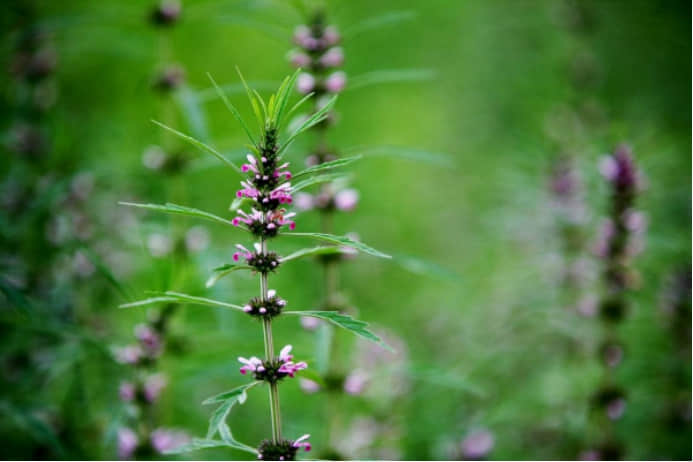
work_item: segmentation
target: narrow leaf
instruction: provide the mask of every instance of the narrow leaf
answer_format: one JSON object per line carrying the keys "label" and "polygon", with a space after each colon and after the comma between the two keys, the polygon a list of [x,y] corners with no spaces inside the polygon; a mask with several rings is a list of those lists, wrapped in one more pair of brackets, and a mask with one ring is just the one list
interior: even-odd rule
{"label": "narrow leaf", "polygon": [[401,11],[391,11],[380,15],[367,18],[351,26],[344,31],[343,37],[350,37],[368,30],[379,29],[384,26],[414,19],[417,15],[416,11],[406,10]]}
{"label": "narrow leaf", "polygon": [[330,174],[319,175],[312,177],[308,178],[292,185],[291,190],[292,193],[295,193],[313,185],[318,184],[330,182],[341,179],[347,178],[347,176],[340,173],[332,173]]}
{"label": "narrow leaf", "polygon": [[324,120],[337,99],[337,95],[334,95],[321,109],[312,115],[306,120],[293,132],[280,149],[279,154],[281,154],[294,140],[298,135]]}
{"label": "narrow leaf", "polygon": [[228,275],[236,271],[241,270],[253,270],[253,268],[247,265],[229,265],[224,265],[224,267],[226,269],[220,270],[215,269],[215,273],[207,280],[205,284],[206,288],[210,288],[216,284],[219,280]]}
{"label": "narrow leaf", "polygon": [[306,316],[313,317],[329,321],[331,323],[350,331],[356,335],[376,343],[390,351],[394,351],[391,347],[386,344],[382,339],[367,329],[368,323],[355,319],[348,315],[340,313],[336,311],[286,311],[282,313],[288,315]]}
{"label": "narrow leaf", "polygon": [[436,165],[451,167],[454,163],[450,155],[444,153],[434,152],[415,148],[396,146],[385,145],[381,146],[360,146],[349,148],[345,152],[360,154],[367,157],[376,156],[383,156],[387,157],[400,158],[413,161],[424,162]]}
{"label": "narrow leaf", "polygon": [[119,202],[120,205],[153,210],[174,214],[192,216],[200,218],[203,218],[225,224],[231,224],[231,221],[225,219],[204,211],[198,209],[181,206],[176,204],[168,203],[164,205],[156,204],[148,204],[124,202]]}
{"label": "narrow leaf", "polygon": [[361,154],[355,156],[342,158],[327,162],[322,163],[308,168],[292,176],[292,180],[295,180],[301,177],[319,172],[336,168],[344,166],[349,164],[362,158]]}
{"label": "narrow leaf", "polygon": [[217,306],[227,308],[231,308],[243,311],[241,306],[201,297],[193,296],[171,291],[167,291],[162,293],[156,293],[154,297],[139,301],[122,305],[119,306],[122,308],[126,308],[146,305],[155,303],[168,302],[177,302],[194,304],[208,306]]}
{"label": "narrow leaf", "polygon": [[240,114],[236,108],[232,105],[226,96],[211,75],[212,74],[207,73],[208,77],[217,91],[217,93],[224,103],[227,108],[232,114],[243,128],[250,140],[253,144],[257,144],[250,130],[242,118]]}
{"label": "narrow leaf", "polygon": [[213,155],[236,171],[240,173],[240,169],[232,162],[227,159],[215,149],[200,141],[194,138],[180,132],[164,124],[154,120],[152,122],[176,135],[199,149],[207,152]]}
{"label": "narrow leaf", "polygon": [[422,82],[434,80],[437,74],[433,69],[392,69],[390,70],[381,70],[373,71],[351,77],[347,86],[346,91],[350,91],[378,84],[391,83]]}
{"label": "narrow leaf", "polygon": [[300,99],[289,111],[287,115],[287,118],[291,116],[294,112],[314,95],[314,92],[310,92]]}
{"label": "narrow leaf", "polygon": [[339,247],[333,246],[317,246],[319,247],[308,248],[299,250],[280,259],[282,263],[288,261],[310,256],[321,255],[326,255],[344,253]]}
{"label": "narrow leaf", "polygon": [[172,449],[166,450],[162,453],[169,455],[181,454],[197,450],[209,448],[213,448],[224,447],[228,446],[226,442],[217,440],[195,438],[192,442]]}
{"label": "narrow leaf", "polygon": [[396,264],[408,271],[415,274],[451,281],[458,280],[458,275],[454,272],[435,263],[416,257],[408,255],[394,255],[392,261]]}
{"label": "narrow leaf", "polygon": [[275,122],[277,127],[280,127],[284,112],[289,99],[290,93],[294,86],[301,69],[299,68],[286,80],[286,84],[281,87],[278,96],[278,109]]}
{"label": "narrow leaf", "polygon": [[373,256],[384,258],[391,258],[391,256],[381,252],[367,245],[357,241],[355,241],[345,236],[338,236],[329,234],[317,233],[303,233],[285,232],[280,235],[287,236],[294,236],[307,237],[339,245],[348,246]]}
{"label": "narrow leaf", "polygon": [[[233,389],[216,395],[206,399],[201,403],[204,405],[213,404],[229,400],[230,399],[237,398],[245,394],[247,390],[258,385],[264,383],[260,381],[255,381],[250,383],[242,385]],[[243,404],[246,399],[239,400],[239,404]]]}

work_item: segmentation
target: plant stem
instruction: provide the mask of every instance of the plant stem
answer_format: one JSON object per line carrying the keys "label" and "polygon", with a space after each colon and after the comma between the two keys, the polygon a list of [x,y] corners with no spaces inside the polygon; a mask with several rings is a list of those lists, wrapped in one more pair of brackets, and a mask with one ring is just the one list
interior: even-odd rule
{"label": "plant stem", "polygon": [[[281,440],[281,419],[279,397],[278,388],[276,383],[271,383],[269,389],[270,410],[272,429],[272,439],[275,444]],[[265,352],[265,356],[267,360],[274,360],[274,351],[273,338],[270,319],[263,319],[263,336]],[[266,273],[262,273],[260,278],[261,292],[261,299],[266,300],[268,296],[268,277]],[[266,240],[261,242],[263,254],[267,252]]]}

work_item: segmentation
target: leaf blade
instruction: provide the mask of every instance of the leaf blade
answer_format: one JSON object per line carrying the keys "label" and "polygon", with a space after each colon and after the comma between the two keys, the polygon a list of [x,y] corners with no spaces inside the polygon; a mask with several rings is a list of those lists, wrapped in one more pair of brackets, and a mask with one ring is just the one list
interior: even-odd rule
{"label": "leaf blade", "polygon": [[215,306],[234,309],[242,311],[244,310],[241,306],[202,297],[193,296],[172,291],[168,291],[161,293],[154,293],[155,296],[147,299],[125,304],[118,306],[121,308],[127,308],[139,306],[143,306],[149,304],[165,302],[178,302],[202,305],[207,306]]}
{"label": "leaf blade", "polygon": [[339,245],[348,246],[373,256],[390,259],[392,257],[369,246],[360,242],[351,239],[345,236],[339,236],[321,233],[307,233],[285,232],[280,235],[288,236],[308,237]]}
{"label": "leaf blade", "polygon": [[231,221],[217,216],[209,212],[189,207],[182,206],[171,203],[167,203],[163,205],[159,204],[149,204],[120,201],[118,204],[136,208],[140,208],[164,212],[174,214],[191,216],[208,219],[208,220],[230,225],[232,224]]}
{"label": "leaf blade", "polygon": [[315,173],[336,168],[342,167],[356,161],[361,159],[364,156],[360,155],[353,156],[340,158],[332,161],[322,163],[308,168],[303,170],[292,176],[292,180],[295,180],[303,176],[309,175]]}
{"label": "leaf blade", "polygon": [[249,128],[245,122],[242,118],[239,112],[230,102],[226,96],[211,75],[208,73],[207,75],[217,92],[217,93],[222,100],[224,104],[241,126],[246,133],[252,144],[255,145],[257,144],[253,135]]}

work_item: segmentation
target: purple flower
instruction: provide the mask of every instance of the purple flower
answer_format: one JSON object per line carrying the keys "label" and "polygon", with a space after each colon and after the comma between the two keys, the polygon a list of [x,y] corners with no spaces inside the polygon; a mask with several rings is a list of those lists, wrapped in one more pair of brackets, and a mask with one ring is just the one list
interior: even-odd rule
{"label": "purple flower", "polygon": [[116,348],[114,352],[116,361],[122,364],[134,364],[138,362],[143,355],[143,351],[139,346],[135,345],[130,345],[120,348]]}
{"label": "purple flower", "polygon": [[618,420],[624,414],[626,406],[626,402],[624,398],[617,398],[607,404],[606,409],[607,416],[612,420]]}
{"label": "purple flower", "polygon": [[279,266],[280,262],[279,258],[275,252],[263,252],[262,248],[260,243],[255,243],[254,246],[255,251],[252,252],[240,244],[236,244],[236,248],[240,250],[232,255],[232,259],[237,262],[242,258],[244,259],[249,266],[253,267],[255,271],[262,273],[268,273],[273,271]]}
{"label": "purple flower", "polygon": [[342,211],[352,211],[356,206],[358,202],[359,196],[358,192],[354,189],[345,189],[336,193],[334,199],[334,203],[336,208]]}
{"label": "purple flower", "polygon": [[181,13],[181,5],[179,1],[175,0],[163,0],[152,14],[152,20],[156,25],[166,26],[175,23]]}
{"label": "purple flower", "polygon": [[270,359],[264,361],[254,356],[248,359],[241,357],[237,358],[243,365],[240,369],[241,374],[245,375],[249,372],[253,372],[256,380],[265,380],[273,383],[278,381],[287,376],[293,378],[298,371],[308,368],[307,363],[303,362],[293,363],[293,357],[290,353],[292,346],[287,344],[280,352],[279,356],[275,359]]}
{"label": "purple flower", "polygon": [[361,394],[364,390],[370,378],[370,376],[363,371],[357,370],[347,376],[344,382],[343,387],[344,391],[348,394],[353,395],[357,395]]}
{"label": "purple flower", "polygon": [[128,459],[131,457],[138,445],[138,437],[136,433],[129,428],[125,427],[118,428],[117,439],[118,453],[118,457],[122,459]]}
{"label": "purple flower", "polygon": [[313,75],[306,73],[301,73],[297,78],[296,85],[297,91],[302,94],[307,94],[311,92],[315,87],[316,81]]}
{"label": "purple flower", "polygon": [[335,45],[339,42],[341,38],[336,26],[329,25],[325,27],[322,37],[326,45],[331,46]]}
{"label": "purple flower", "polygon": [[295,229],[295,222],[291,220],[296,214],[294,213],[285,213],[286,209],[280,209],[272,211],[264,212],[259,211],[251,207],[251,214],[239,209],[237,212],[239,215],[232,220],[232,225],[248,230],[257,237],[263,237],[267,238],[276,236],[282,226],[287,226],[291,230]]}
{"label": "purple flower", "polygon": [[603,157],[600,161],[599,165],[599,169],[602,175],[610,182],[620,189],[628,189],[633,190],[637,188],[640,184],[639,176],[632,156],[632,152],[629,146],[622,144],[616,148],[615,152],[611,155]]}
{"label": "purple flower", "polygon": [[135,328],[135,336],[139,342],[144,352],[149,356],[154,357],[161,353],[162,343],[160,335],[151,327],[145,324],[138,324]]}
{"label": "purple flower", "polygon": [[134,400],[136,393],[136,389],[135,385],[129,382],[122,382],[119,387],[119,396],[122,401],[129,402]]}
{"label": "purple flower", "polygon": [[298,68],[304,68],[308,67],[311,63],[311,59],[309,55],[303,52],[295,50],[291,50],[288,55],[288,58],[292,65]]}
{"label": "purple flower", "polygon": [[303,447],[306,452],[311,450],[312,446],[311,445],[307,440],[310,436],[310,434],[304,434],[293,442],[292,446],[296,448],[300,448]]}
{"label": "purple flower", "polygon": [[151,433],[150,440],[152,447],[158,452],[162,454],[175,449],[189,442],[190,439],[186,432],[160,428],[155,430]]}
{"label": "purple flower", "polygon": [[152,402],[156,401],[167,384],[167,378],[162,374],[153,374],[146,378],[144,385],[144,395],[147,401]]}
{"label": "purple flower", "polygon": [[313,208],[314,204],[313,196],[309,193],[299,192],[294,197],[294,205],[298,210],[305,211],[311,210]]}
{"label": "purple flower", "polygon": [[306,316],[302,316],[301,318],[300,316],[300,323],[303,328],[307,330],[314,330],[318,328],[322,322],[318,319],[313,317]]}
{"label": "purple flower", "polygon": [[472,460],[478,460],[487,456],[494,446],[494,436],[487,430],[477,430],[470,433],[461,443],[462,452],[465,459]]}
{"label": "purple flower", "polygon": [[344,55],[343,51],[341,47],[334,47],[327,50],[320,58],[320,64],[325,67],[338,67],[343,65],[344,59]]}
{"label": "purple flower", "polygon": [[319,384],[312,380],[304,378],[299,378],[299,385],[302,391],[308,394],[312,394],[318,392],[321,388]]}
{"label": "purple flower", "polygon": [[346,74],[342,71],[337,71],[328,76],[325,82],[325,86],[326,90],[332,93],[339,93],[345,88],[346,84]]}
{"label": "purple flower", "polygon": [[308,368],[307,363],[303,362],[295,363],[292,361],[294,356],[290,354],[292,347],[291,345],[287,345],[280,350],[279,361],[282,363],[278,371],[288,375],[293,378],[296,372]]}

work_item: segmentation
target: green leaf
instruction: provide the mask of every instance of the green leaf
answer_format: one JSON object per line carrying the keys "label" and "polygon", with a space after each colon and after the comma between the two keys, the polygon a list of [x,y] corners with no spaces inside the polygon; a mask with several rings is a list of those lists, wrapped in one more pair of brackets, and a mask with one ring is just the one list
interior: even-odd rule
{"label": "green leaf", "polygon": [[292,193],[295,193],[313,185],[335,181],[335,180],[347,178],[347,176],[343,174],[339,173],[332,173],[330,174],[319,175],[312,177],[308,178],[292,185],[291,189]]}
{"label": "green leaf", "polygon": [[336,311],[285,311],[281,314],[313,317],[329,321],[331,323],[350,331],[354,334],[376,343],[388,350],[394,352],[394,350],[375,334],[366,329],[368,323],[355,319],[348,315],[340,313]]}
{"label": "green leaf", "polygon": [[246,91],[247,96],[250,101],[253,111],[255,114],[258,124],[261,128],[264,127],[264,120],[263,113],[261,113],[260,108],[256,99],[256,94],[253,93],[250,88],[247,84],[238,66],[236,66],[236,70]]}
{"label": "green leaf", "polygon": [[349,84],[344,91],[350,91],[373,85],[386,83],[417,82],[430,81],[435,79],[437,74],[433,69],[393,69],[389,70],[381,70],[369,72],[349,78]]}
{"label": "green leaf", "polygon": [[322,255],[338,254],[343,252],[339,247],[333,246],[317,246],[319,247],[308,248],[299,250],[291,254],[281,258],[280,261],[283,263],[288,261],[297,259],[309,256]]}
{"label": "green leaf", "polygon": [[217,440],[194,438],[192,442],[169,450],[164,451],[164,455],[165,454],[175,455],[202,449],[211,448],[224,447],[228,446],[226,442]]}
{"label": "green leaf", "polygon": [[237,265],[230,264],[219,267],[224,269],[214,269],[215,273],[207,280],[205,284],[206,288],[210,288],[216,284],[220,279],[236,271],[241,270],[253,270],[252,266],[244,265]]}
{"label": "green leaf", "polygon": [[258,453],[257,449],[254,448],[239,442],[233,438],[229,427],[225,422],[221,422],[218,428],[219,433],[223,441],[229,446],[233,448],[251,453],[257,455]]}
{"label": "green leaf", "polygon": [[435,263],[427,261],[417,257],[399,254],[401,255],[394,255],[392,261],[411,273],[452,281],[458,280],[459,276],[454,272]]}
{"label": "green leaf", "polygon": [[[266,90],[270,91],[276,88],[279,82],[273,81],[249,81],[248,85],[255,94],[257,89]],[[210,87],[197,92],[197,98],[199,102],[206,102],[218,98],[218,93],[214,87]],[[245,92],[245,87],[241,84],[233,83],[235,84],[225,84],[219,86],[226,95],[236,94]]]}
{"label": "green leaf", "polygon": [[187,85],[183,85],[175,94],[176,101],[193,135],[197,138],[206,141],[209,137],[208,127],[204,112],[200,106],[200,102],[197,93],[193,91]]}
{"label": "green leaf", "polygon": [[204,405],[213,404],[226,401],[235,398],[239,399],[239,404],[243,404],[245,401],[246,390],[261,384],[264,383],[261,381],[255,381],[250,383],[242,385],[231,390],[226,391],[206,399],[201,403]]}
{"label": "green leaf", "polygon": [[450,155],[443,153],[434,152],[413,148],[396,146],[384,145],[382,146],[358,146],[347,149],[346,152],[353,153],[357,153],[360,155],[369,157],[374,156],[382,156],[398,158],[415,161],[423,162],[448,167],[452,167],[454,163]]}
{"label": "green leaf", "polygon": [[212,83],[217,92],[217,93],[224,103],[227,108],[232,114],[243,128],[247,135],[250,140],[254,145],[257,144],[250,130],[243,119],[238,111],[230,102],[226,96],[209,73],[208,72],[208,77]]}
{"label": "green leaf", "polygon": [[167,130],[181,138],[199,149],[207,152],[211,154],[235,170],[235,171],[240,173],[240,169],[232,162],[227,159],[215,149],[200,141],[192,137],[182,133],[164,124],[154,120],[152,120],[153,123]]}
{"label": "green leaf", "polygon": [[292,181],[301,177],[323,171],[341,167],[349,164],[362,158],[361,154],[356,156],[346,157],[323,163],[313,166],[301,171],[296,174],[292,176]]}
{"label": "green leaf", "polygon": [[237,211],[247,203],[253,202],[252,199],[246,198],[248,197],[236,197],[232,202],[229,207],[229,210],[233,212]]}
{"label": "green leaf", "polygon": [[287,115],[287,118],[291,116],[295,111],[307,101],[314,95],[314,92],[310,92],[300,99],[289,111]]}
{"label": "green leaf", "polygon": [[208,306],[216,306],[226,308],[231,308],[243,311],[243,308],[240,306],[219,301],[201,297],[193,296],[186,294],[171,291],[167,291],[162,293],[155,293],[154,297],[131,303],[120,305],[120,308],[128,308],[164,302],[176,302],[194,304]]}
{"label": "green leaf", "polygon": [[181,206],[176,204],[168,203],[164,205],[156,204],[148,204],[124,202],[121,201],[117,204],[133,207],[154,210],[174,214],[198,217],[199,218],[203,218],[225,224],[230,225],[231,221],[225,219],[204,211],[198,209]]}
{"label": "green leaf", "polygon": [[338,95],[334,95],[328,102],[327,104],[308,118],[294,131],[279,150],[278,154],[281,154],[294,140],[298,135],[324,120],[326,118],[329,111],[336,101]]}
{"label": "green leaf", "polygon": [[287,236],[292,236],[307,237],[328,242],[339,245],[348,246],[373,256],[384,258],[392,258],[391,256],[381,252],[367,245],[357,241],[355,241],[345,236],[338,236],[329,234],[317,233],[305,233],[285,232],[280,235]]}
{"label": "green leaf", "polygon": [[417,12],[410,10],[404,10],[400,11],[391,11],[380,15],[367,18],[347,28],[343,33],[343,37],[348,38],[368,30],[379,29],[384,26],[394,24],[405,21],[411,20],[417,17]]}
{"label": "green leaf", "polygon": [[275,122],[276,127],[280,127],[284,112],[289,99],[290,93],[294,86],[301,69],[299,68],[290,76],[280,88],[278,92],[278,107]]}

